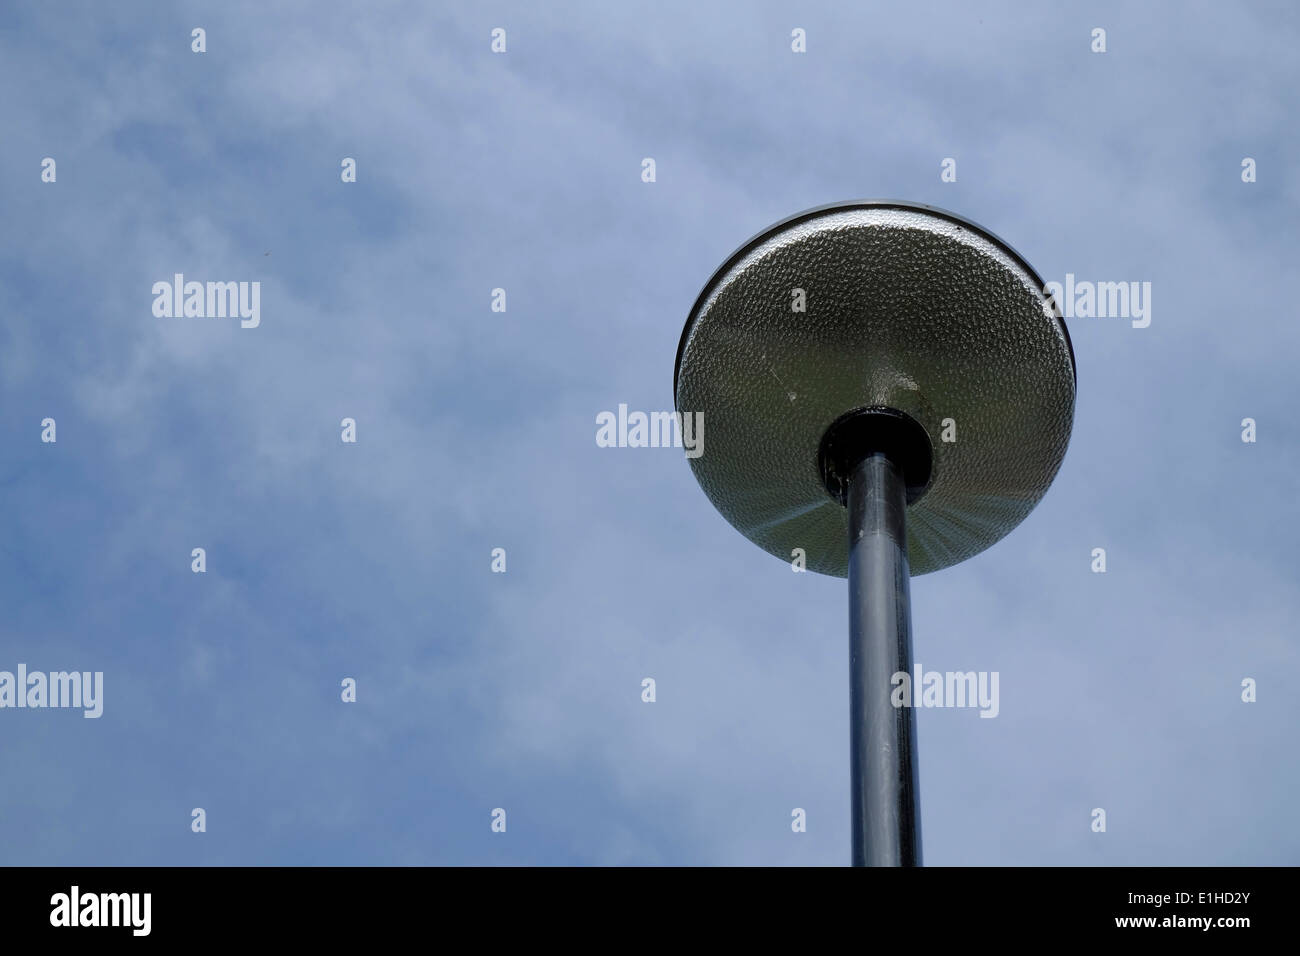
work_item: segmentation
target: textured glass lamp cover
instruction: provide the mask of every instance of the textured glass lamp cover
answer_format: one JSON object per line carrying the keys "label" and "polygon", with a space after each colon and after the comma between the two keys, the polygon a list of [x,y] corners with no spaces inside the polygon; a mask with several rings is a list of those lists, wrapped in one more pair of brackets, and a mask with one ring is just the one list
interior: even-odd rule
{"label": "textured glass lamp cover", "polygon": [[993,545],[1023,520],[1046,492],[1061,465],[1071,432],[1076,392],[1074,357],[1066,327],[1041,278],[1012,248],[982,228],[944,210],[899,201],[858,201],[811,209],[772,226],[737,250],[709,280],[692,309],[679,344],[674,379],[676,409],[703,414],[708,436],[703,455],[689,460],[700,486],[723,516],[750,540],[787,563],[802,548],[808,569],[844,578],[848,568],[848,514],[828,491],[819,468],[819,446],[830,425],[846,413],[865,408],[894,408],[920,423],[931,440],[932,466],[928,489],[906,509],[910,573],[920,575],[958,563]]}

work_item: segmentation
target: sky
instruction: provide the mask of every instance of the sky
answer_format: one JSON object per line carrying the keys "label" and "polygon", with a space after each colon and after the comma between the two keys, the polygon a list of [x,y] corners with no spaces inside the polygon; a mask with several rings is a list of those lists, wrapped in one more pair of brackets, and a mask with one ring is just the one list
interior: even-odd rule
{"label": "sky", "polygon": [[[844,580],[799,572],[744,540],[710,505],[679,448],[599,448],[595,418],[608,409],[672,410],[672,366],[686,315],[705,281],[737,246],[772,223],[807,208],[852,198],[900,198],[950,209],[1007,239],[1045,278],[1151,282],[1151,324],[1080,316],[1068,321],[1079,373],[1073,439],[1053,487],[1013,533],[966,563],[912,579],[914,656],[927,670],[999,672],[999,716],[958,708],[917,710],[925,862],[930,865],[1275,865],[1300,863],[1297,532],[1296,238],[1300,13],[1286,3],[541,4],[14,3],[0,14],[0,670],[103,672],[102,717],[71,709],[0,708],[0,859],[11,865],[845,865],[849,850],[847,598]],[[194,280],[260,282],[260,321],[155,316],[153,285],[179,272]]]}

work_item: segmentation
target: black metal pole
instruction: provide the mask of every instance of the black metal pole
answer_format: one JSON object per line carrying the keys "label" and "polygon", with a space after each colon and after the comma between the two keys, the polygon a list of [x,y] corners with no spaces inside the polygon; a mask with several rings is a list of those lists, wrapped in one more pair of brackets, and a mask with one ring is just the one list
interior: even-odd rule
{"label": "black metal pole", "polygon": [[921,847],[915,723],[912,706],[894,707],[892,701],[894,673],[911,673],[909,574],[906,538],[906,487],[901,469],[882,451],[868,455],[853,469],[848,488],[849,528],[851,766],[852,784],[852,866],[920,866]]}

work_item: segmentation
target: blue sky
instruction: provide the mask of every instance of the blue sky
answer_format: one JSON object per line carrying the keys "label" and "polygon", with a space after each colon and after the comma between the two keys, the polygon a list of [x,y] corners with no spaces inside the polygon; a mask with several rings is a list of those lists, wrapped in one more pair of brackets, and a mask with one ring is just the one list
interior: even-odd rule
{"label": "blue sky", "polygon": [[[1296,371],[1300,340],[1294,314],[1299,13],[1287,5],[705,4],[636,5],[8,4],[0,14],[0,209],[0,669],[104,671],[104,717],[63,710],[0,710],[0,855],[10,864],[845,864],[848,855],[847,598],[842,580],[799,573],[748,543],[712,509],[679,450],[597,448],[595,416],[607,408],[672,409],[672,364],[686,313],[712,270],[748,236],[803,208],[864,196],[906,199],[946,207],[1004,236],[1046,277],[1152,282],[1152,321],[1073,319],[1079,390],[1073,440],[1055,485],[1019,529],[968,563],[913,580],[915,657],[927,668],[1000,672],[1000,714],[917,712],[927,864],[1294,864],[1300,861],[1296,732],[1299,724]],[[261,281],[261,325],[153,316],[151,286],[179,271],[194,279]],[[1108,573],[1090,572],[1092,548],[1107,548]],[[1092,28],[1106,28],[1108,53],[1090,53]],[[341,418],[357,420],[357,444],[340,442]],[[340,182],[341,158],[357,159],[357,183]],[[940,182],[942,158],[957,158],[958,182]],[[344,676],[358,680],[357,703],[339,701]],[[791,808],[807,810],[808,832],[790,832]],[[193,547],[207,549],[207,573],[190,573]],[[508,573],[490,573],[494,547],[507,549]],[[807,30],[807,54],[790,52],[792,28]],[[1092,807],[1107,809],[1107,833],[1090,831]],[[489,51],[493,27],[507,30],[507,53]],[[1258,161],[1258,182],[1241,182],[1242,157]],[[1242,418],[1257,419],[1258,442],[1240,441]],[[57,444],[39,440],[44,417],[57,419]],[[207,30],[207,53],[190,52],[192,28]],[[190,832],[192,808],[207,810],[207,833]],[[494,807],[508,810],[507,833],[490,832]],[[1258,702],[1240,701],[1244,677],[1258,680]],[[57,183],[41,182],[42,158],[57,160]],[[657,702],[640,701],[642,678],[657,680]],[[642,158],[656,159],[657,182],[641,182]]]}

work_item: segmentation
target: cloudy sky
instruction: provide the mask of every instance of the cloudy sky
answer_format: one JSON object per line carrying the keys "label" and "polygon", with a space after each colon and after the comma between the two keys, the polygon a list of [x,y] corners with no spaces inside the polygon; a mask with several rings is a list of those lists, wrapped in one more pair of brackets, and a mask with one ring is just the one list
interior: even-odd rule
{"label": "cloudy sky", "polygon": [[[995,4],[179,4],[7,3],[0,18],[0,530],[0,669],[103,671],[105,712],[0,709],[0,855],[16,864],[845,864],[848,854],[847,600],[843,580],[799,573],[744,540],[712,509],[679,449],[597,448],[595,418],[604,409],[672,409],[672,364],[687,311],[711,271],[752,234],[800,209],[857,197],[901,198],[950,208],[1007,238],[1046,278],[1152,282],[1151,321],[1071,319],[1079,386],[1073,442],[1054,486],[1026,522],[983,555],[913,581],[915,657],[928,669],[999,671],[1000,716],[937,708],[917,713],[927,864],[1298,864],[1299,597],[1296,258],[1300,14],[1287,4]],[[154,316],[151,288],[173,277],[261,282],[261,323]],[[341,442],[341,419],[357,421],[357,443]],[[506,549],[507,573],[491,573],[492,549]],[[1090,571],[1095,547],[1107,549],[1107,573]],[[794,807],[807,810],[807,833],[791,832]],[[357,182],[340,181],[343,158],[356,159]],[[791,52],[792,29],[806,30],[807,53]]]}

